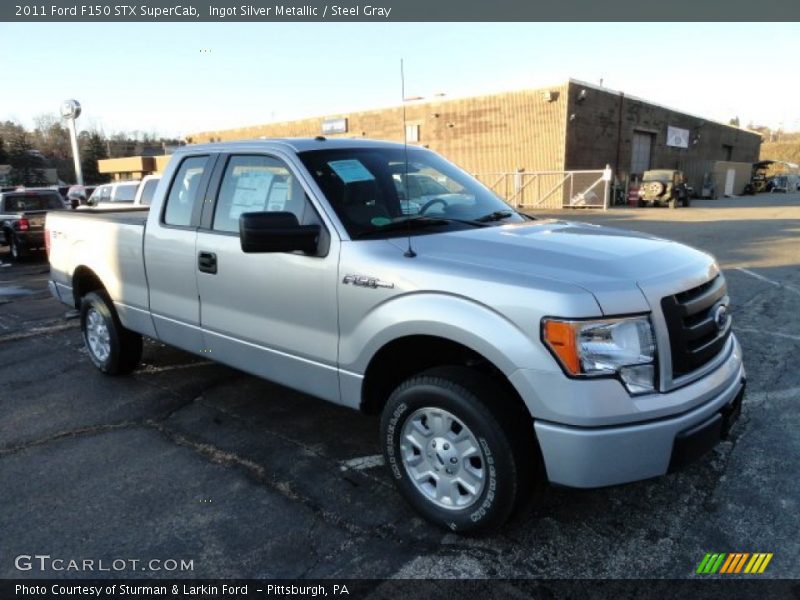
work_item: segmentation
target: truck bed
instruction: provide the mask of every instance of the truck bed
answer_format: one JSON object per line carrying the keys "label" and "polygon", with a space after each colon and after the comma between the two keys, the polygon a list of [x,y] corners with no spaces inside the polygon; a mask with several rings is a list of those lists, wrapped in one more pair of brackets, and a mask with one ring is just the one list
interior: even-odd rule
{"label": "truck bed", "polygon": [[149,301],[143,251],[144,235],[148,210],[104,211],[59,211],[48,213],[46,227],[50,235],[50,252],[51,276],[62,298],[72,295],[73,275],[77,266],[91,270],[105,285],[107,291],[117,306],[124,323],[127,319],[127,314],[130,309],[148,311]]}
{"label": "truck bed", "polygon": [[149,207],[143,207],[141,208],[132,208],[120,210],[106,210],[84,209],[73,211],[67,211],[59,212],[59,217],[76,218],[85,218],[93,220],[98,220],[124,224],[140,225],[144,226],[146,222],[149,211]]}

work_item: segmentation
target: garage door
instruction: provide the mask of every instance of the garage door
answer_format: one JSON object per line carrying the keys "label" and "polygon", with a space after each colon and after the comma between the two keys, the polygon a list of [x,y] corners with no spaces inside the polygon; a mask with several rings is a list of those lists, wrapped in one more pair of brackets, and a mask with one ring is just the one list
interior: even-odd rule
{"label": "garage door", "polygon": [[650,168],[651,151],[654,139],[654,135],[650,133],[638,132],[634,132],[632,143],[632,154],[631,173],[640,175]]}

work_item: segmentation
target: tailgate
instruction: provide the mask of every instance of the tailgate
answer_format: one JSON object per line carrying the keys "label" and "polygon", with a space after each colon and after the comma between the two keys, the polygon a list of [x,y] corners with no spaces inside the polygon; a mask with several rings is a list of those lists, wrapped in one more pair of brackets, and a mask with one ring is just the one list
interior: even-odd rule
{"label": "tailgate", "polygon": [[20,217],[28,220],[29,224],[29,230],[40,230],[44,228],[46,216],[48,211],[29,211],[22,213],[20,213]]}

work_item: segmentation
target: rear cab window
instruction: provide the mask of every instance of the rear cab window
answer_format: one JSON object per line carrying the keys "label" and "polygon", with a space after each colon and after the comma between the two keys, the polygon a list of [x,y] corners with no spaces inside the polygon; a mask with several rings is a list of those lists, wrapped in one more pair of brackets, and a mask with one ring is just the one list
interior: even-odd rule
{"label": "rear cab window", "polygon": [[205,172],[209,158],[206,154],[202,156],[190,156],[183,159],[171,183],[162,220],[165,225],[181,227],[188,227],[192,225],[193,216],[199,203],[198,196],[201,181]]}
{"label": "rear cab window", "polygon": [[57,192],[27,192],[6,196],[4,210],[11,211],[34,211],[63,209],[64,207],[60,194]]}
{"label": "rear cab window", "polygon": [[112,201],[117,202],[133,202],[139,184],[138,183],[120,184],[115,189]]}
{"label": "rear cab window", "polygon": [[157,187],[159,179],[151,179],[144,182],[140,199],[140,204],[149,206],[152,202],[154,195],[155,190]]}

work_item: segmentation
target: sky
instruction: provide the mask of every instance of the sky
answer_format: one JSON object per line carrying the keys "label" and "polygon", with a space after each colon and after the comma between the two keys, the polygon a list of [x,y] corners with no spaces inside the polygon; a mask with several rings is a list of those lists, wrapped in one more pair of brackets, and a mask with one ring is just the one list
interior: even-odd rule
{"label": "sky", "polygon": [[32,128],[36,115],[57,112],[63,99],[76,98],[84,109],[77,128],[100,128],[106,133],[140,131],[181,138],[194,132],[329,115],[397,105],[401,102],[400,59],[404,59],[406,96],[443,99],[554,85],[571,77],[617,90],[694,115],[725,122],[738,115],[743,126],[751,122],[789,131],[800,130],[800,23],[330,23],[214,23],[0,23],[0,59],[3,87],[0,97],[0,120],[12,119]]}

